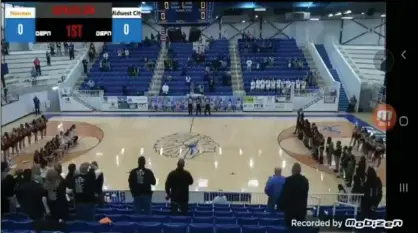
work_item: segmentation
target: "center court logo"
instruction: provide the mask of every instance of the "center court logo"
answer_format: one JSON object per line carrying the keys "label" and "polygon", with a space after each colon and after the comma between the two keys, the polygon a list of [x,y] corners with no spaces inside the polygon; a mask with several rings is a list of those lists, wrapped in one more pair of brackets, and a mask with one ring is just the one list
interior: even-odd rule
{"label": "center court logo", "polygon": [[208,136],[195,133],[176,133],[164,137],[160,139],[154,144],[154,148],[155,152],[161,155],[173,158],[180,158],[191,159],[203,154],[208,153],[215,153],[219,147],[219,144],[214,141],[213,139]]}

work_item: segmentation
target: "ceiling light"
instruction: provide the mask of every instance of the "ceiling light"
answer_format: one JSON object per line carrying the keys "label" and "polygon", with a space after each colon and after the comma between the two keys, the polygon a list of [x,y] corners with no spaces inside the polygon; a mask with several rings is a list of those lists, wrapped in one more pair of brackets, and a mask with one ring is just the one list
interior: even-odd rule
{"label": "ceiling light", "polygon": [[318,21],[320,19],[318,18],[310,18],[310,20],[314,21]]}
{"label": "ceiling light", "polygon": [[353,17],[349,16],[345,16],[340,18],[344,19],[353,19]]}
{"label": "ceiling light", "polygon": [[386,14],[382,14],[381,17],[384,18],[386,17]]}
{"label": "ceiling light", "polygon": [[333,17],[334,15],[333,14],[329,14],[328,17]]}
{"label": "ceiling light", "polygon": [[334,15],[336,16],[340,16],[341,14],[341,12],[338,12]]}
{"label": "ceiling light", "polygon": [[352,13],[351,10],[348,10],[343,13],[345,14],[351,14]]}

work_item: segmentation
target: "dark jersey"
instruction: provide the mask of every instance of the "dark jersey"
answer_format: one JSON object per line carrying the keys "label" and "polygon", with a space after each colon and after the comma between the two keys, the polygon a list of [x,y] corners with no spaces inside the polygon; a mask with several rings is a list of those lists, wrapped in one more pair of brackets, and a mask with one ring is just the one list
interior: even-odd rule
{"label": "dark jersey", "polygon": [[78,203],[91,203],[95,202],[96,180],[95,174],[93,172],[89,172],[86,174],[78,174],[74,176],[74,198],[77,204]]}

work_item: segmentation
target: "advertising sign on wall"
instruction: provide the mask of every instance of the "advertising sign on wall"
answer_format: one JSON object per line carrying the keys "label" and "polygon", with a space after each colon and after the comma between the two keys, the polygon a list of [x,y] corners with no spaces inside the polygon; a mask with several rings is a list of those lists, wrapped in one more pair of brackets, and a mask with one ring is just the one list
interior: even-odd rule
{"label": "advertising sign on wall", "polygon": [[[184,96],[154,96],[148,98],[148,105],[150,111],[161,111],[180,112],[187,111],[188,107],[188,98],[190,97]],[[200,97],[202,102],[202,107],[203,109],[206,98],[209,98],[212,111],[242,111],[242,101],[240,97],[232,96],[209,96],[207,97]],[[193,97],[193,104],[195,104],[197,97]]]}
{"label": "advertising sign on wall", "polygon": [[104,96],[103,99],[101,110],[104,111],[148,111],[148,98],[145,96]]}
{"label": "advertising sign on wall", "polygon": [[292,111],[293,109],[293,105],[288,97],[282,96],[246,96],[244,98],[243,111],[275,111],[279,112],[284,111]]}

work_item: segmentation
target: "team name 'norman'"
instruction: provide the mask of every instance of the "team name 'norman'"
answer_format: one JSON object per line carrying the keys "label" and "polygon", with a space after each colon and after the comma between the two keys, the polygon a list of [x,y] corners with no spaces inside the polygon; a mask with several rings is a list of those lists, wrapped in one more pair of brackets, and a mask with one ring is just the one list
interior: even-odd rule
{"label": "team name 'norman'", "polygon": [[119,11],[112,11],[112,15],[115,16],[140,16],[141,14],[142,13],[138,10],[139,11],[121,11],[117,10]]}

